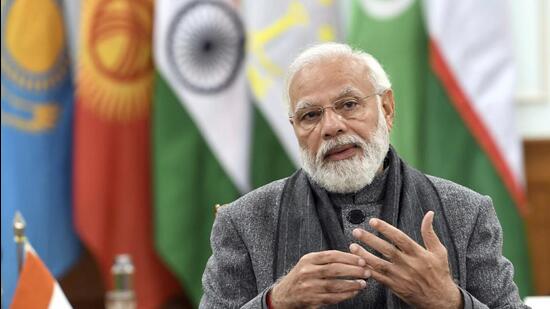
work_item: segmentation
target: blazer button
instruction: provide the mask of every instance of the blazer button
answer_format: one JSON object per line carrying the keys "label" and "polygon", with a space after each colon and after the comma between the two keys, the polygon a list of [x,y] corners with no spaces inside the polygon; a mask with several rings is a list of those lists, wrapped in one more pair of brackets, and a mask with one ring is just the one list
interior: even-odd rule
{"label": "blazer button", "polygon": [[355,224],[360,224],[364,222],[366,217],[365,213],[361,210],[357,209],[352,209],[347,215],[347,219],[350,223]]}

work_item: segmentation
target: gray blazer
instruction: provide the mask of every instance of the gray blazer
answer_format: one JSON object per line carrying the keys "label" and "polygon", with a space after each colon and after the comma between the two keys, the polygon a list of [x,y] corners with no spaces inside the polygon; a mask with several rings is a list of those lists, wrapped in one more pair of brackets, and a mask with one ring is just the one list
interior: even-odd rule
{"label": "gray blazer", "polygon": [[[204,293],[199,308],[261,308],[265,306],[265,294],[273,284],[273,243],[280,198],[286,179],[282,179],[266,185],[247,194],[230,204],[220,208],[213,226],[211,237],[212,255],[208,261],[202,280]],[[513,266],[502,254],[502,231],[490,198],[447,180],[429,176],[440,196],[443,208],[446,213],[455,244],[462,278],[466,278],[461,290],[466,308],[528,308],[521,303],[516,285],[513,281]]]}

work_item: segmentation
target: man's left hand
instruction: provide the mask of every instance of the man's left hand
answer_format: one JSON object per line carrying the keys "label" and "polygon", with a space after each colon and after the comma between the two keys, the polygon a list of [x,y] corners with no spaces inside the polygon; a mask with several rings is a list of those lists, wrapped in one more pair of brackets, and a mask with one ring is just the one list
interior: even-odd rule
{"label": "man's left hand", "polygon": [[372,254],[357,244],[351,244],[350,249],[351,253],[355,254],[364,259],[371,272],[373,278],[389,288],[398,296],[408,304],[421,308],[462,308],[462,296],[451,276],[447,258],[447,251],[436,235],[432,225],[434,213],[430,210],[423,219],[421,227],[421,233],[426,248],[422,247],[400,230],[381,220],[372,219],[368,222],[372,227],[386,237],[392,244],[362,229],[356,229],[352,232],[354,237],[382,254],[386,259],[380,258]]}

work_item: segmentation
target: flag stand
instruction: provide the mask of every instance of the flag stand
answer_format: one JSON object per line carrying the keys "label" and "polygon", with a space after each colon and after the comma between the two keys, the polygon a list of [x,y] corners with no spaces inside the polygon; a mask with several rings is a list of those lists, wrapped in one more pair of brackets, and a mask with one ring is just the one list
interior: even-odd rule
{"label": "flag stand", "polygon": [[111,269],[111,273],[114,281],[114,289],[106,293],[106,309],[133,309],[137,308],[136,296],[133,287],[134,268],[130,254],[120,254],[115,257],[115,261]]}

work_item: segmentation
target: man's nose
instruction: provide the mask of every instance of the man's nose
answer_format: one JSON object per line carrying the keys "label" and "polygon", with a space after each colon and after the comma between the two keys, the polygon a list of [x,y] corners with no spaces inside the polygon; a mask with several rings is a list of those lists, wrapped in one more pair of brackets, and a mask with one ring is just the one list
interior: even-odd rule
{"label": "man's nose", "polygon": [[321,123],[320,122],[322,135],[324,139],[329,139],[339,135],[345,133],[347,128],[346,126],[345,119],[330,108],[326,108],[324,112]]}

